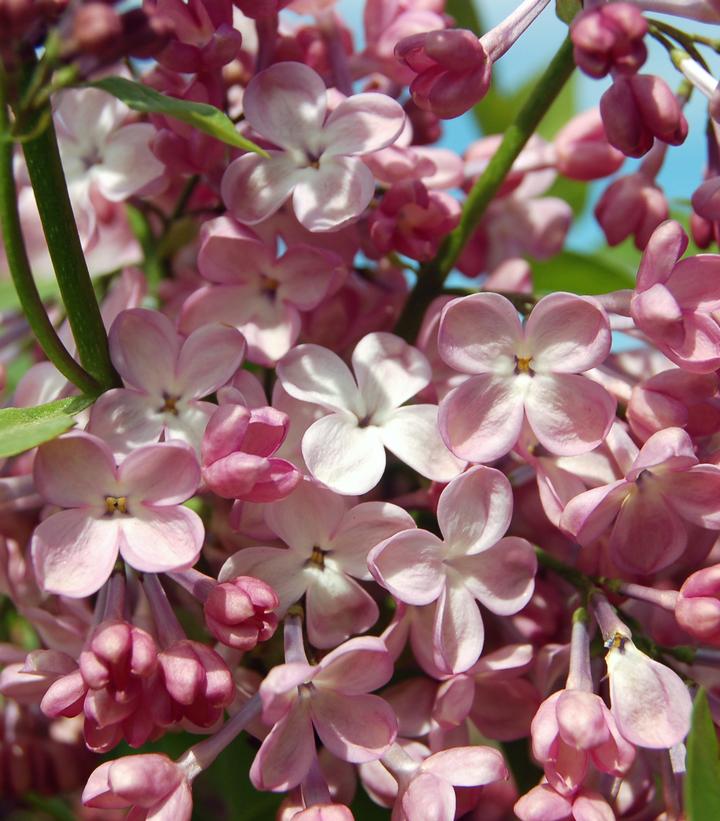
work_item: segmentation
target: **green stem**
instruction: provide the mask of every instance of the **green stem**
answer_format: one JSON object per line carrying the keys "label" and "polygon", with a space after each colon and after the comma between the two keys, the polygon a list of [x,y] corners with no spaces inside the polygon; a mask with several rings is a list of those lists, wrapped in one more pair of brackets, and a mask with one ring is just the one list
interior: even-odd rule
{"label": "green stem", "polygon": [[592,589],[594,584],[594,580],[576,569],[566,564],[543,549],[536,546],[535,551],[539,565],[554,572],[561,577],[580,590],[586,593]]}
{"label": "green stem", "polygon": [[50,117],[48,126],[32,139],[22,145],[48,248],[81,362],[104,390],[121,384],[110,360],[106,333],[83,252],[68,192],[59,152],[54,126]]}
{"label": "green stem", "polygon": [[479,224],[480,220],[510,171],[513,164],[560,92],[574,70],[572,42],[567,38],[536,85],[514,122],[506,131],[501,144],[476,182],[465,201],[459,225],[447,236],[435,258],[421,267],[417,282],[398,322],[396,332],[409,340],[414,340],[428,305],[441,291],[446,278],[454,266],[464,247]]}
{"label": "green stem", "polygon": [[97,394],[101,386],[73,358],[63,344],[48,317],[32,273],[23,238],[17,204],[17,195],[13,167],[13,144],[10,138],[10,121],[5,94],[5,79],[0,67],[0,226],[10,273],[26,319],[46,356],[66,378],[87,394]]}

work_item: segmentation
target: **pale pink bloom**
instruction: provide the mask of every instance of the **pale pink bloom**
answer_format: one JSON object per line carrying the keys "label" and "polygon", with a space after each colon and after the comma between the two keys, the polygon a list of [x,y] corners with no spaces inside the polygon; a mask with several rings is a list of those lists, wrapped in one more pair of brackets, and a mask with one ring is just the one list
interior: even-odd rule
{"label": "pale pink bloom", "polygon": [[217,406],[201,400],[229,381],[242,363],[245,351],[245,342],[238,330],[217,324],[204,326],[195,331],[186,339],[177,333],[171,321],[160,312],[137,308],[122,312],[112,325],[109,336],[111,359],[127,387],[105,392],[92,408],[89,431],[103,439],[118,454],[128,453],[137,447],[160,439],[185,441],[198,451],[207,422]]}
{"label": "pale pink bloom", "polygon": [[398,103],[388,96],[377,93],[356,94],[345,100],[327,117],[326,89],[321,77],[305,64],[283,61],[253,76],[244,94],[243,104],[246,121],[255,131],[278,147],[268,158],[249,153],[234,161],[225,172],[222,183],[222,196],[230,212],[240,221],[251,224],[259,222],[274,213],[292,194],[292,206],[299,221],[311,231],[329,231],[358,218],[368,205],[374,193],[374,177],[358,156],[386,147],[396,139],[402,129],[405,115]]}
{"label": "pale pink bloom", "polygon": [[643,157],[652,147],[655,139],[671,145],[683,144],[688,132],[688,125],[680,102],[664,80],[656,75],[637,74],[629,76],[621,75],[616,76],[612,86],[601,96],[600,109],[608,141],[628,157]]}
{"label": "pale pink bloom", "polygon": [[618,729],[624,738],[636,746],[653,749],[668,749],[683,741],[690,729],[692,701],[688,688],[673,670],[642,653],[627,636],[618,633],[613,639],[606,660],[610,691],[611,711]]}
{"label": "pale pink bloom", "polygon": [[575,17],[569,30],[574,47],[574,58],[577,65],[587,74],[595,78],[603,77],[612,71],[623,74],[631,74],[637,72],[647,58],[647,50],[643,40],[648,31],[648,25],[640,10],[627,3],[615,2],[610,4],[588,9]]}
{"label": "pale pink bloom", "polygon": [[715,646],[720,646],[720,565],[713,565],[694,572],[686,579],[679,591],[675,608],[675,616],[679,625],[697,641]]}
{"label": "pale pink bloom", "polygon": [[616,821],[617,816],[602,795],[583,789],[574,796],[566,797],[557,792],[548,783],[542,783],[520,798],[514,805],[514,812],[521,821],[563,821],[568,818],[577,821]]}
{"label": "pale pink bloom", "polygon": [[200,479],[200,470],[193,451],[182,442],[170,442],[137,448],[118,466],[107,444],[88,433],[73,432],[40,446],[34,464],[34,477],[37,488],[47,502],[67,509],[53,514],[36,527],[31,544],[34,567],[40,583],[46,591],[79,598],[95,593],[109,577],[119,553],[131,566],[143,572],[162,572],[191,566],[197,559],[204,539],[204,529],[200,516],[181,504],[195,492]]}
{"label": "pale pink bloom", "polygon": [[412,517],[399,507],[385,502],[369,502],[351,507],[348,500],[306,480],[286,499],[275,503],[266,510],[266,522],[289,548],[253,547],[242,549],[227,560],[219,575],[220,581],[228,581],[237,576],[252,575],[265,581],[276,590],[279,600],[278,615],[283,614],[304,595],[309,640],[316,647],[334,647],[352,634],[367,631],[378,618],[377,604],[355,579],[370,580],[367,564],[367,555],[371,548],[394,533],[415,527]]}
{"label": "pale pink bloom", "polygon": [[530,544],[523,539],[503,536],[509,524],[512,511],[512,491],[506,477],[495,469],[479,466],[468,471],[451,482],[441,494],[437,511],[438,521],[444,540],[427,531],[416,529],[402,531],[380,543],[368,555],[368,566],[375,579],[400,600],[411,605],[427,605],[438,600],[433,629],[433,659],[438,668],[450,674],[468,670],[478,659],[483,647],[484,629],[477,601],[498,615],[509,615],[522,609],[532,596],[536,566],[535,554]]}
{"label": "pale pink bloom", "polygon": [[363,337],[351,355],[355,377],[345,363],[334,353],[317,345],[302,345],[295,348],[278,364],[277,373],[283,387],[292,397],[321,406],[329,413],[312,424],[303,435],[302,450],[307,468],[315,478],[336,492],[349,495],[358,495],[371,490],[382,477],[386,463],[385,448],[422,475],[436,481],[448,481],[460,472],[463,464],[448,451],[437,430],[437,406],[427,404],[403,406],[406,401],[424,388],[430,382],[431,368],[422,353],[396,336],[388,333],[373,333]]}
{"label": "pale pink bloom", "polygon": [[669,566],[686,551],[688,544],[688,529],[690,525],[716,530],[720,528],[720,469],[713,465],[699,464],[689,435],[680,428],[668,428],[652,435],[638,452],[635,448],[634,460],[623,478],[581,493],[568,503],[561,518],[561,527],[585,547],[609,534],[609,550],[613,560],[624,572],[649,574]]}
{"label": "pale pink bloom", "polygon": [[594,299],[558,292],[540,299],[523,326],[512,303],[498,294],[478,294],[454,300],[445,307],[440,324],[438,349],[445,362],[457,370],[474,375],[446,396],[440,406],[439,423],[443,439],[458,457],[474,461],[491,461],[507,453],[517,443],[525,418],[542,445],[554,454],[577,455],[594,449],[607,435],[614,415],[615,402],[602,386],[577,374],[600,364],[609,353],[611,342],[609,323],[604,311]]}
{"label": "pale pink bloom", "polygon": [[720,365],[720,326],[715,316],[720,307],[720,293],[717,274],[720,264],[720,256],[713,254],[703,254],[679,260],[687,246],[687,236],[678,222],[668,221],[657,228],[650,239],[638,271],[637,284],[631,303],[631,313],[637,327],[672,361],[686,370],[698,373],[706,373],[716,370]]}
{"label": "pale pink bloom", "polygon": [[339,256],[332,252],[304,244],[292,244],[280,258],[275,255],[274,242],[268,246],[257,234],[228,217],[222,217],[204,224],[202,229],[198,259],[198,267],[203,277],[213,283],[194,292],[183,305],[180,328],[187,333],[206,324],[221,322],[237,327],[246,338],[251,361],[270,367],[291,348],[300,334],[301,313],[314,309],[339,287],[347,272]]}
{"label": "pale pink bloom", "polygon": [[163,754],[151,753],[125,757],[103,763],[92,773],[82,794],[82,801],[85,806],[103,809],[133,808],[129,816],[134,821],[189,821],[192,813],[192,798],[190,784],[184,769]]}
{"label": "pale pink bloom", "polygon": [[394,251],[420,261],[426,261],[434,256],[441,241],[459,223],[461,208],[459,203],[453,196],[441,191],[430,191],[418,180],[406,180],[396,183],[383,195],[378,208],[373,210],[368,220],[368,227],[371,246],[367,253],[373,257],[382,256]]}
{"label": "pale pink bloom", "polygon": [[698,374],[688,372],[679,368],[672,368],[655,375],[634,386],[627,408],[627,419],[634,435],[643,442],[654,433],[669,427],[683,427],[693,438],[711,435],[720,431],[720,399],[718,395],[720,381],[715,373]]}
{"label": "pale pink bloom", "polygon": [[202,441],[201,460],[203,479],[210,490],[222,497],[257,502],[270,502],[289,496],[301,478],[300,472],[289,461],[274,456],[284,439],[288,425],[287,415],[271,407],[250,409],[238,404],[223,404],[215,410],[209,421]]}
{"label": "pale pink bloom", "polygon": [[128,119],[129,109],[125,104],[103,91],[92,88],[62,90],[54,113],[58,126],[59,145],[65,173],[73,197],[86,201],[94,190],[112,202],[121,202],[138,193],[145,193],[152,185],[156,191],[161,185],[165,167],[153,154],[150,144],[156,133],[155,127],[147,123],[122,124]]}
{"label": "pale pink bloom", "polygon": [[392,659],[381,639],[368,636],[349,640],[329,653],[315,666],[302,661],[294,661],[273,668],[260,686],[264,722],[275,725],[262,745],[250,769],[250,779],[258,790],[285,791],[298,784],[305,778],[316,756],[313,730],[317,733],[325,747],[341,759],[353,763],[362,763],[380,758],[393,742],[397,732],[397,721],[392,710],[384,700],[368,693],[380,687],[391,678],[393,670]]}

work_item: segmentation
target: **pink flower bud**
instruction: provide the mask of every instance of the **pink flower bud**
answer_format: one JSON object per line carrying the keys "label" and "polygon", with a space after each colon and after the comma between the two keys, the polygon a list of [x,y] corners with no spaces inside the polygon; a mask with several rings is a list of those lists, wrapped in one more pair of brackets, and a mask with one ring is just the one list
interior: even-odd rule
{"label": "pink flower bud", "polygon": [[594,108],[575,117],[556,135],[554,142],[556,157],[556,168],[563,175],[571,179],[584,181],[597,179],[608,176],[619,169],[625,158],[621,152],[611,146],[608,141],[598,109]]}
{"label": "pink flower bud", "polygon": [[492,64],[484,48],[476,36],[468,30],[456,29],[431,31],[403,38],[395,47],[395,57],[418,74],[409,86],[414,101],[419,108],[430,111],[443,119],[452,119],[466,112],[486,94],[490,84]]}
{"label": "pink flower bud", "polygon": [[654,75],[617,76],[614,83],[603,95],[600,102],[600,109],[608,141],[629,157],[641,157],[649,151],[655,138],[671,145],[683,144],[688,132],[688,125],[677,98],[664,80]]}
{"label": "pink flower bud", "polygon": [[125,621],[106,621],[96,629],[88,649],[81,653],[79,663],[81,672],[86,683],[94,690],[109,686],[116,690],[126,690],[132,677],[147,677],[154,671],[157,661],[157,648],[153,637],[147,632]]}
{"label": "pink flower bud", "polygon": [[675,614],[678,624],[698,641],[720,647],[720,564],[698,570],[688,577],[680,589],[675,609]]}
{"label": "pink flower bud", "polygon": [[245,651],[251,650],[260,642],[268,640],[276,630],[278,619],[273,611],[279,606],[278,598],[272,587],[259,579],[249,576],[240,576],[232,580],[216,585],[211,591],[204,605],[204,610],[207,627],[217,640],[233,648]]}
{"label": "pink flower bud", "polygon": [[648,30],[647,22],[638,8],[627,3],[619,2],[582,12],[576,17],[572,24],[570,32],[574,47],[575,62],[582,71],[595,78],[605,77],[611,70],[625,74],[635,73],[645,61],[648,53],[643,40]]}
{"label": "pink flower bud", "polygon": [[692,195],[692,207],[697,214],[706,219],[714,222],[720,220],[720,176],[713,176],[701,184]]}
{"label": "pink flower bud", "polygon": [[634,236],[636,247],[643,249],[647,244],[653,232],[669,215],[669,206],[664,193],[653,181],[643,174],[635,173],[615,180],[604,192],[595,208],[595,215],[610,245],[617,245],[630,236]]}
{"label": "pink flower bud", "polygon": [[79,7],[74,17],[72,37],[77,50],[82,53],[93,54],[100,54],[113,44],[122,34],[123,29],[121,19],[117,11],[105,3],[101,2],[91,2]]}

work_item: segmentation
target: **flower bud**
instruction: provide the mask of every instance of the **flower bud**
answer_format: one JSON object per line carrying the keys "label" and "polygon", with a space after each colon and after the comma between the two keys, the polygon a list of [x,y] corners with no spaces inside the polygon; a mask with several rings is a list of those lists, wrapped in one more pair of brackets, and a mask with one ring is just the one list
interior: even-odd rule
{"label": "flower bud", "polygon": [[146,677],[152,673],[157,663],[157,648],[153,637],[143,630],[123,621],[107,621],[98,626],[91,641],[89,648],[81,653],[79,663],[83,677],[90,688],[97,689],[109,686],[116,690],[125,690],[133,677]]}
{"label": "flower bud", "polygon": [[250,576],[240,576],[232,580],[216,585],[211,591],[204,605],[204,610],[207,627],[216,639],[225,645],[244,651],[252,650],[258,643],[269,639],[276,630],[278,618],[272,611],[278,607],[279,602],[275,591],[265,582]]}
{"label": "flower bud", "polygon": [[680,589],[675,609],[675,614],[678,624],[688,633],[700,642],[720,647],[720,564],[698,570],[688,577]]}
{"label": "flower bud", "polygon": [[628,3],[619,2],[582,12],[576,17],[571,26],[570,33],[574,48],[574,59],[579,68],[591,77],[600,78],[612,71],[627,74],[636,73],[646,60],[647,52],[643,39],[648,30],[647,22],[638,8]]}
{"label": "flower bud", "polygon": [[102,54],[107,48],[112,46],[122,34],[123,30],[122,22],[117,11],[106,4],[101,2],[91,2],[79,7],[74,17],[72,37],[79,52],[90,54]]}
{"label": "flower bud", "polygon": [[605,132],[599,110],[595,108],[576,116],[564,127],[557,134],[554,141],[556,156],[556,167],[560,174],[574,180],[587,181],[609,176],[619,169],[625,159],[624,155],[609,143]]}
{"label": "flower bud", "polygon": [[635,173],[618,179],[609,186],[601,197],[595,208],[595,215],[610,245],[617,245],[630,236],[634,236],[636,247],[641,249],[646,246],[653,232],[669,215],[669,206],[662,190],[643,174]]}

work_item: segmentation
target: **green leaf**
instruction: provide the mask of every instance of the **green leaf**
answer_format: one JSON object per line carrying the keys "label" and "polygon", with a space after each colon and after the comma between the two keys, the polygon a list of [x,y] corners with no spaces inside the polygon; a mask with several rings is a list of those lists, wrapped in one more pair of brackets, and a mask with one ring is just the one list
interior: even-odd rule
{"label": "green leaf", "polygon": [[267,152],[240,134],[228,116],[212,105],[184,100],[165,95],[145,85],[120,77],[111,76],[86,84],[106,91],[119,99],[132,109],[139,112],[160,114],[180,120],[227,144],[268,157]]}
{"label": "green leaf", "polygon": [[447,0],[445,8],[445,12],[454,19],[456,28],[467,29],[475,33],[478,37],[485,33],[485,31],[480,14],[473,0]]}
{"label": "green leaf", "polygon": [[578,0],[556,0],[556,13],[558,18],[564,22],[569,24],[582,9],[582,3]]}
{"label": "green leaf", "polygon": [[621,289],[634,288],[635,277],[627,267],[600,254],[584,254],[572,251],[565,251],[550,260],[532,263],[533,277],[536,293],[548,293],[554,291],[567,291],[580,294],[599,294]]}
{"label": "green leaf", "polygon": [[86,408],[94,402],[96,397],[76,396],[58,400],[31,408],[11,408],[0,409],[0,457],[10,457],[26,451],[58,436],[73,427],[75,423],[73,416]]}
{"label": "green leaf", "polygon": [[718,740],[704,688],[699,688],[693,707],[691,729],[686,742],[687,754],[687,769],[684,788],[685,805],[688,821],[717,821],[720,817],[720,762],[718,754]]}

